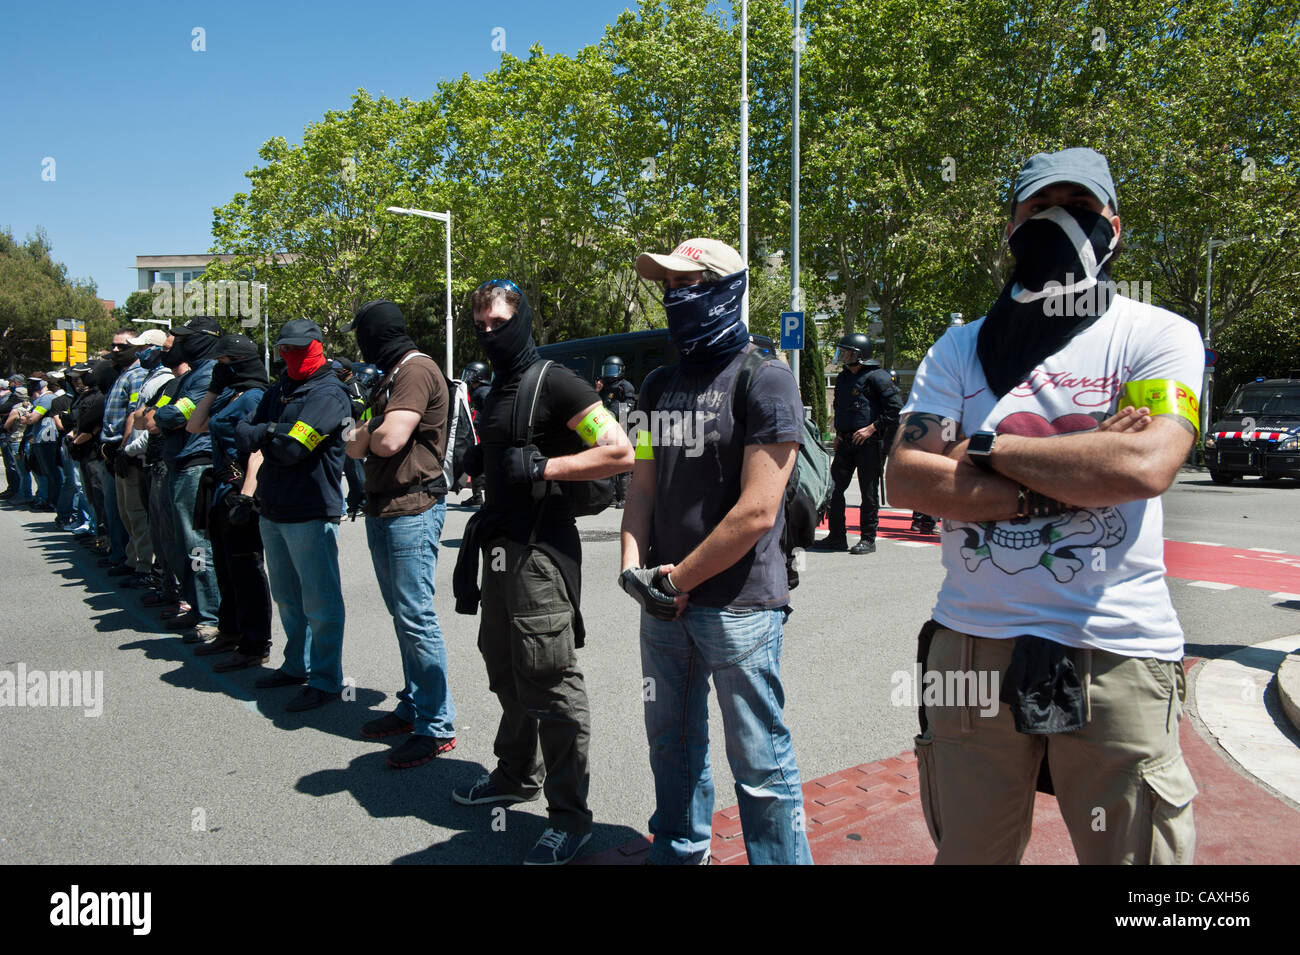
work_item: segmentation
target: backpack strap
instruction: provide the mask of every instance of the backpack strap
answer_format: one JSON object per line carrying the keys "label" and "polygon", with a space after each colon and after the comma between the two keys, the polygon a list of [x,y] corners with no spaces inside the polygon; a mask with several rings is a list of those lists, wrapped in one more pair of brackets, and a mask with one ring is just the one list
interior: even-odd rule
{"label": "backpack strap", "polygon": [[732,386],[732,410],[734,422],[740,426],[743,432],[747,417],[747,399],[752,380],[758,368],[770,359],[762,352],[756,348],[746,354]]}
{"label": "backpack strap", "polygon": [[532,363],[521,376],[512,413],[512,436],[517,446],[532,444],[535,432],[535,420],[540,391],[546,373],[553,364],[549,359]]}

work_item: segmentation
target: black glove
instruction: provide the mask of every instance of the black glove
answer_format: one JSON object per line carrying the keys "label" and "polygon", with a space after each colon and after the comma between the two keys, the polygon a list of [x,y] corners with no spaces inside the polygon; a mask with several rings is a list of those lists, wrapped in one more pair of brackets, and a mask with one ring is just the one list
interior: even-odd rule
{"label": "black glove", "polygon": [[233,366],[218,361],[212,371],[208,392],[219,394],[234,381],[235,375]]}
{"label": "black glove", "polygon": [[649,614],[657,619],[668,621],[674,620],[678,615],[675,599],[659,587],[659,577],[658,570],[653,568],[637,568],[623,571],[619,577],[619,583],[623,590],[636,600]]}
{"label": "black glove", "polygon": [[523,447],[514,447],[507,449],[503,464],[504,478],[508,484],[523,485],[530,485],[545,481],[543,475],[548,458],[542,455],[535,445],[527,445]]}
{"label": "black glove", "polygon": [[250,442],[250,449],[255,450],[264,449],[269,442],[276,431],[276,422],[263,423],[253,426],[256,432]]}
{"label": "black glove", "polygon": [[253,497],[240,493],[231,493],[227,495],[228,507],[228,522],[233,525],[246,525],[255,519],[259,510]]}

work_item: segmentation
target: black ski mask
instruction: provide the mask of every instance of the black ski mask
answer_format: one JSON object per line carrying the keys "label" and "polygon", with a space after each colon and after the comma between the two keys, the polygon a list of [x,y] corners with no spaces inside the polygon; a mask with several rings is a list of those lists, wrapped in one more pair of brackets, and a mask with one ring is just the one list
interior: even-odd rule
{"label": "black ski mask", "polygon": [[109,359],[114,368],[120,372],[130,367],[136,360],[137,349],[133,346],[128,345],[119,349],[116,345],[110,353]]}
{"label": "black ski mask", "polygon": [[212,318],[200,317],[193,320],[185,326],[194,330],[182,335],[177,335],[177,340],[173,347],[173,351],[179,351],[181,358],[193,368],[201,361],[215,359],[221,332],[219,324]]}
{"label": "black ski mask", "polygon": [[1009,246],[1016,259],[1015,269],[981,325],[976,351],[991,390],[999,399],[1026,379],[1042,361],[1060,350],[1106,312],[1116,292],[1107,267],[1117,241],[1111,221],[1097,213],[1054,206],[1021,223],[1009,236]]}
{"label": "black ski mask", "polygon": [[405,318],[397,304],[387,300],[373,300],[365,304],[357,311],[352,327],[355,333],[363,360],[386,371],[392,370],[406,353],[418,350],[417,344],[407,335]]}
{"label": "black ski mask", "polygon": [[517,378],[530,365],[540,359],[532,335],[532,312],[526,297],[521,292],[519,304],[514,316],[494,331],[488,333],[475,325],[476,333],[480,346],[494,369],[494,376],[491,389],[495,391]]}

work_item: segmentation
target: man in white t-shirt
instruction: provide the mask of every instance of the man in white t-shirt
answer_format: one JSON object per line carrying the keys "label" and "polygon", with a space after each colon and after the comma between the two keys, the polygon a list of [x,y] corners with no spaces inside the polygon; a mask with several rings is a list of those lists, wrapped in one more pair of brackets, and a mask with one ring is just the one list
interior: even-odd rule
{"label": "man in white t-shirt", "polygon": [[891,503],[942,516],[945,580],[920,641],[922,734],[916,738],[923,804],[940,863],[1018,863],[1030,834],[1035,790],[1054,791],[1081,863],[1191,862],[1195,838],[1190,804],[1196,790],[1179,749],[1178,728],[1185,691],[1182,634],[1164,580],[1161,494],[1171,485],[1194,440],[1204,351],[1197,327],[1173,313],[1117,295],[1108,270],[1121,234],[1115,190],[1106,159],[1089,148],[1032,156],[1018,175],[1007,233],[1016,268],[992,309],[978,322],[950,329],[921,362],[886,475]]}

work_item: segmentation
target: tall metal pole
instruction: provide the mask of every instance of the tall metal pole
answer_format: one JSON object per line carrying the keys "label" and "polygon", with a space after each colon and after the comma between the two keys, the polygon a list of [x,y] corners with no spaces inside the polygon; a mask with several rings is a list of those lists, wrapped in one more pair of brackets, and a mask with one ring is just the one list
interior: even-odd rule
{"label": "tall metal pole", "polygon": [[[791,189],[791,300],[790,311],[797,311],[801,309],[799,250],[800,245],[799,232],[799,174],[800,164],[799,141],[799,126],[800,104],[799,81],[801,43],[800,28],[800,14],[801,0],[794,0],[793,69],[792,110],[792,166]],[[792,355],[791,367],[798,387],[799,379],[799,351],[795,350]]]}
{"label": "tall metal pole", "polygon": [[[741,47],[740,149],[740,256],[747,269],[749,265],[748,233],[749,227],[748,192],[749,162],[749,102],[747,80],[747,0],[742,0]],[[742,299],[742,319],[747,329],[749,326],[749,291],[747,283],[746,292]]]}
{"label": "tall metal pole", "polygon": [[452,217],[451,210],[447,209],[446,214],[446,247],[446,356],[445,373],[449,379],[453,377],[453,336],[452,291],[451,253],[452,245]]}
{"label": "tall metal pole", "polygon": [[[1215,240],[1212,235],[1208,238],[1207,261],[1207,284],[1204,317],[1204,341],[1207,348],[1211,345],[1211,318],[1212,265],[1215,245]],[[1201,436],[1205,435],[1209,423],[1210,407],[1212,399],[1213,375],[1212,369],[1207,365],[1203,373],[1203,379],[1201,395]]]}

